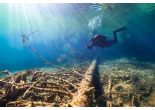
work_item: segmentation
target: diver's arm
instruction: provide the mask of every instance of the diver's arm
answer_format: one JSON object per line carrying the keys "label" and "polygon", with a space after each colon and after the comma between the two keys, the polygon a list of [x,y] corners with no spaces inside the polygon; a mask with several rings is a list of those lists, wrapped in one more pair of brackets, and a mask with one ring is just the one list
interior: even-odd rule
{"label": "diver's arm", "polygon": [[92,42],[88,44],[87,47],[88,49],[92,49],[94,45],[94,43]]}

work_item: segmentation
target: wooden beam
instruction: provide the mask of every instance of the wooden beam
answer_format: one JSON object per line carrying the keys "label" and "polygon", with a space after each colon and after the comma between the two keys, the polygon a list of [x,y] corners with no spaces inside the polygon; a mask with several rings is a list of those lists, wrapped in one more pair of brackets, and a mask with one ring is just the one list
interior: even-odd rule
{"label": "wooden beam", "polygon": [[93,60],[91,64],[87,70],[85,74],[84,79],[82,79],[82,81],[79,86],[77,93],[74,95],[73,99],[69,105],[68,106],[82,107],[86,107],[93,106],[94,98],[94,88],[92,83],[93,75],[94,72],[96,67],[96,60]]}

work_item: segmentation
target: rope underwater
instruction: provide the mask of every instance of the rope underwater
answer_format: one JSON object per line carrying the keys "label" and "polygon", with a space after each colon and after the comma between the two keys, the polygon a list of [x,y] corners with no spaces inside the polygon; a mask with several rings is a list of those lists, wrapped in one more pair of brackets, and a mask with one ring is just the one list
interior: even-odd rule
{"label": "rope underwater", "polygon": [[[62,70],[66,71],[66,69],[64,69],[58,66],[53,64],[49,61],[39,54],[39,53],[36,49],[29,45],[27,47],[36,55],[41,59],[44,63],[57,68]],[[37,32],[39,31],[35,31],[31,33],[27,36],[27,35],[22,33],[22,35],[23,45],[27,43],[28,41],[28,37]]]}

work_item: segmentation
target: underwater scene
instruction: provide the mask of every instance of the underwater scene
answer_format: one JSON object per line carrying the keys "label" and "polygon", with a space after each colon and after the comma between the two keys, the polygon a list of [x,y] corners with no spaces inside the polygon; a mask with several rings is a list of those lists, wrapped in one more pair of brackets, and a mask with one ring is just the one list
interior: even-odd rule
{"label": "underwater scene", "polygon": [[38,106],[55,107],[155,107],[155,4],[139,3],[132,3],[128,4],[122,3],[57,3],[29,3],[1,3],[0,6],[0,107],[34,107]]}

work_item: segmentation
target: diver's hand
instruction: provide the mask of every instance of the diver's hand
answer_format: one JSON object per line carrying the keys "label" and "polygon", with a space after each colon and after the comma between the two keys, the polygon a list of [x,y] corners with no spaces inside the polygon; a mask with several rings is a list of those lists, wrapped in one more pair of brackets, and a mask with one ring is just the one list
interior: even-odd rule
{"label": "diver's hand", "polygon": [[87,49],[92,49],[94,47],[91,45],[87,45]]}

